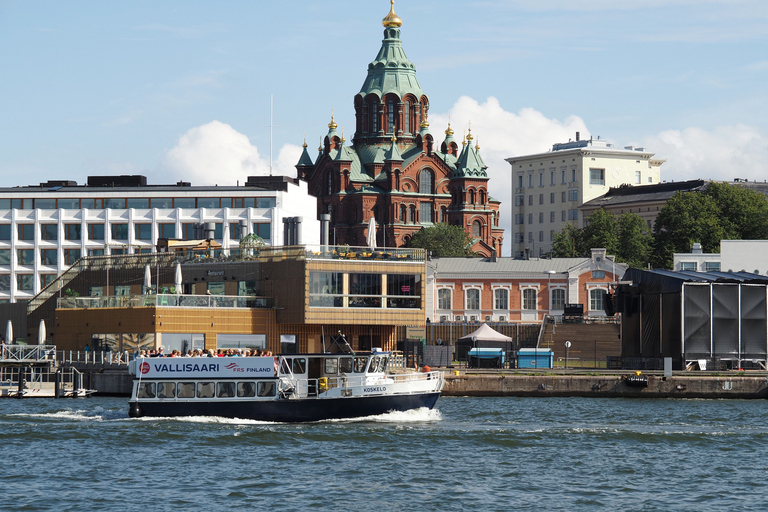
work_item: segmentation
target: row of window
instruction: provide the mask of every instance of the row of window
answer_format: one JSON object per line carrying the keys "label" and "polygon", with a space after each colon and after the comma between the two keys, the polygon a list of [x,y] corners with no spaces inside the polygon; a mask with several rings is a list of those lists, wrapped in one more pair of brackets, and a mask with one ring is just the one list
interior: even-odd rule
{"label": "row of window", "polygon": [[[561,184],[567,184],[567,169],[563,167],[560,171],[560,180]],[[550,170],[550,179],[549,186],[556,186],[556,170]],[[577,182],[577,170],[572,167],[571,172],[570,180],[573,184]],[[520,189],[524,188],[524,174],[521,172],[518,176],[518,188]],[[538,176],[539,177],[538,184],[539,187],[545,187],[545,182],[544,173],[540,172]],[[534,188],[534,174],[530,173],[528,176],[528,188]]]}
{"label": "row of window", "polygon": [[140,209],[158,208],[162,209],[185,208],[246,208],[250,207],[261,208],[274,208],[277,200],[273,197],[256,198],[252,197],[236,197],[232,198],[210,197],[185,197],[181,198],[165,197],[152,198],[34,198],[0,199],[0,210],[19,209],[23,210],[40,209],[79,209],[83,208],[94,209],[127,209],[131,208]]}
{"label": "row of window", "polygon": [[[481,290],[476,288],[464,289],[464,310],[480,310],[485,309],[481,303]],[[493,310],[509,310],[509,296],[510,290],[505,288],[493,289]],[[524,288],[522,292],[522,310],[538,310],[538,299],[539,292],[534,288]],[[449,288],[439,288],[438,293],[438,310],[453,310],[453,290]],[[550,301],[552,310],[563,310],[566,303],[566,290],[562,288],[552,288]],[[590,310],[603,310],[603,296],[606,290],[593,288],[590,292]]]}
{"label": "row of window", "polygon": [[[561,210],[560,220],[565,223],[566,220],[578,220],[578,209]],[[545,221],[545,212],[539,212],[537,217],[532,213],[528,213],[528,220],[527,224],[531,225],[535,224],[538,217],[538,224],[543,224]],[[515,214],[515,225],[522,225],[526,224],[525,219],[525,214]],[[551,210],[549,217],[549,222],[552,223],[556,222],[556,212]]]}
{"label": "row of window", "polygon": [[[55,242],[59,239],[58,224],[50,223],[48,224],[39,224],[39,232],[40,240]],[[109,223],[111,239],[127,241],[129,237],[129,223]],[[82,241],[82,223],[70,223],[63,226],[64,239],[68,241]],[[87,223],[86,228],[88,240],[105,241],[105,223]],[[35,241],[35,224],[29,224],[17,224],[17,241]],[[152,223],[135,223],[134,228],[134,239],[152,241]],[[176,223],[157,223],[158,238],[177,238]],[[271,239],[271,225],[267,223],[253,223],[253,232],[265,240]],[[182,223],[180,237],[184,239],[195,239],[195,227],[197,223]],[[12,240],[11,224],[0,224],[0,240]],[[229,225],[229,235],[232,240],[240,240],[240,224],[232,221]],[[214,238],[223,239],[223,223],[215,223]]]}
{"label": "row of window", "polygon": [[242,382],[228,381],[215,383],[211,382],[154,382],[150,381],[142,382],[138,385],[137,397],[141,399],[156,398],[162,399],[185,398],[191,399],[196,398],[236,398],[271,397],[276,396],[276,381],[272,380],[265,381],[248,381]]}
{"label": "row of window", "polygon": [[310,307],[328,307],[381,308],[385,303],[388,308],[421,308],[421,284],[419,275],[401,274],[373,274],[351,273],[347,274],[331,272],[310,272]]}
{"label": "row of window", "polygon": [[[377,98],[371,96],[372,100],[363,106],[362,119],[362,128],[363,133],[368,133],[377,134],[380,129],[380,122],[387,123],[381,127],[382,130],[389,134],[401,132],[409,134],[418,132],[421,118],[421,108],[427,109],[428,105],[425,99],[423,107],[409,99],[401,103],[391,98],[387,98],[385,102],[380,104]],[[403,116],[402,117],[402,126],[397,112],[399,105],[402,105]],[[386,118],[381,120],[382,113]]]}
{"label": "row of window", "polygon": [[[567,201],[578,201],[578,189],[571,189],[567,191],[561,191],[561,203],[565,203]],[[525,195],[515,195],[515,206],[525,206]],[[550,204],[555,204],[556,200],[556,192],[550,192]],[[538,196],[538,204],[541,205],[545,204],[545,196],[543,193]],[[534,195],[528,195],[528,206],[533,206],[534,202]]]}
{"label": "row of window", "polygon": [[[720,271],[721,267],[721,262],[702,262],[702,270],[705,272],[715,272]],[[680,262],[680,271],[698,271],[698,266],[697,262]],[[756,270],[755,273],[759,275],[759,271]]]}

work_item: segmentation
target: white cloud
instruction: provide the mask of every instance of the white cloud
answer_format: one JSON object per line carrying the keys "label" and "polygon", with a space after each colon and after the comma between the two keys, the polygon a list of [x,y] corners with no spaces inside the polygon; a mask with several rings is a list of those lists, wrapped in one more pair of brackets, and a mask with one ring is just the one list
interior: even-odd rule
{"label": "white cloud", "polygon": [[744,125],[729,125],[716,127],[710,130],[694,127],[690,127],[683,130],[668,130],[644,139],[644,145],[659,158],[664,158],[668,161],[662,166],[662,179],[671,180],[707,179],[728,180],[735,178],[746,178],[752,180],[766,180],[766,161],[768,161],[768,136],[756,128]]}
{"label": "white cloud", "polygon": [[583,120],[577,116],[570,116],[563,121],[548,118],[543,114],[531,108],[524,108],[517,113],[506,111],[495,97],[488,97],[483,104],[470,97],[462,96],[447,113],[430,113],[429,119],[431,131],[439,146],[445,136],[443,132],[447,126],[449,117],[451,125],[455,132],[454,137],[459,144],[470,124],[474,142],[479,144],[481,155],[488,168],[490,195],[502,202],[501,209],[500,226],[505,229],[505,246],[502,255],[509,256],[512,247],[511,222],[511,167],[504,159],[515,156],[545,152],[551,149],[553,143],[564,142],[574,138],[577,131],[585,138],[589,137],[589,133]]}
{"label": "white cloud", "polygon": [[[242,183],[250,176],[269,175],[269,160],[261,157],[257,147],[251,144],[247,136],[237,131],[229,125],[216,121],[205,124],[191,129],[179,138],[175,147],[168,151],[164,159],[164,167],[173,178],[190,182],[196,185],[211,185],[215,184],[232,185],[238,181]],[[279,150],[277,159],[273,164],[273,175],[283,175],[294,176],[296,172],[294,166],[298,162],[302,149],[294,145],[286,144]]]}

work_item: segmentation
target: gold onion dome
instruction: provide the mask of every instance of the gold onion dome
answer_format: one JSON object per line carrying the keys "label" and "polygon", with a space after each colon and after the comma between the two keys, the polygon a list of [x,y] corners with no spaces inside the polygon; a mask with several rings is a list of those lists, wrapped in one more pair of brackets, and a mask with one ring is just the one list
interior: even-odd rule
{"label": "gold onion dome", "polygon": [[445,135],[450,136],[454,135],[454,132],[452,128],[451,127],[450,121],[449,120],[448,127],[445,131]]}
{"label": "gold onion dome", "polygon": [[466,139],[469,143],[470,142],[473,140],[473,137],[471,133],[471,128],[468,129],[468,135],[467,133]]}
{"label": "gold onion dome", "polygon": [[391,0],[391,7],[390,11],[386,17],[382,21],[382,25],[386,28],[390,28],[392,27],[397,28],[402,26],[402,19],[398,16],[396,14],[394,10],[394,0]]}
{"label": "gold onion dome", "polygon": [[333,114],[332,117],[331,121],[328,125],[328,128],[331,129],[335,130],[336,129],[338,125],[335,122]]}

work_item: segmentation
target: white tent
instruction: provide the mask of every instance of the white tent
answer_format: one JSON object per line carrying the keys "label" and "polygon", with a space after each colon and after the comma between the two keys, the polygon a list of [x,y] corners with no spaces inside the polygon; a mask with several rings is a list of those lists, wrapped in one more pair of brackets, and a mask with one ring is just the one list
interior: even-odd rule
{"label": "white tent", "polygon": [[478,329],[469,334],[459,338],[459,341],[483,341],[506,342],[512,342],[513,338],[504,335],[496,331],[484,323],[478,328]]}

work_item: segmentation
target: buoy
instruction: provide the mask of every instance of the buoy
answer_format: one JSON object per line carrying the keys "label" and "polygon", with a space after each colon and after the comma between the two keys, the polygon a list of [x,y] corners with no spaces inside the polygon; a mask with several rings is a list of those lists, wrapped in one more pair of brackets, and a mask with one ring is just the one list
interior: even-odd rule
{"label": "buoy", "polygon": [[141,409],[138,403],[134,403],[130,405],[129,410],[129,417],[136,418],[141,417],[142,415]]}

